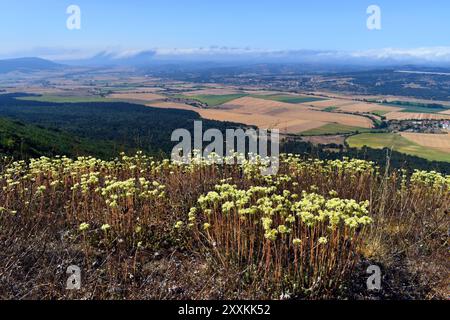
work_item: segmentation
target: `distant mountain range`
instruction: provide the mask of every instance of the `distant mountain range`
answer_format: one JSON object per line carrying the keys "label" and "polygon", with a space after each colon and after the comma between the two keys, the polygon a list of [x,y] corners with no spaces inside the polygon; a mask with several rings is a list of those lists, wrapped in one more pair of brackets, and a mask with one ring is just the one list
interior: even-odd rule
{"label": "distant mountain range", "polygon": [[227,50],[221,48],[214,50],[200,50],[188,51],[184,50],[165,52],[148,50],[144,51],[104,51],[87,58],[70,60],[52,61],[36,57],[31,57],[0,60],[0,74],[12,72],[30,72],[54,70],[73,67],[134,67],[139,72],[145,73],[150,69],[154,71],[186,73],[195,70],[223,71],[223,68],[235,68],[241,72],[248,73],[261,72],[261,68],[271,73],[286,72],[345,72],[363,70],[381,69],[385,68],[404,71],[437,72],[449,72],[450,64],[444,63],[425,62],[421,60],[408,61],[410,59],[400,60],[389,58],[376,59],[372,57],[350,57],[344,53],[306,50],[270,52],[263,52]]}
{"label": "distant mountain range", "polygon": [[26,58],[20,58],[14,59],[0,60],[0,73],[19,72],[28,72],[48,70],[55,70],[64,67],[63,65],[47,60],[39,58],[31,57]]}
{"label": "distant mountain range", "polygon": [[205,62],[226,64],[245,65],[257,63],[330,65],[341,66],[364,66],[381,67],[411,64],[416,65],[423,65],[435,67],[450,66],[450,48],[423,48],[406,50],[392,49],[385,49],[366,51],[307,50],[260,50],[248,48],[210,47],[206,48],[182,49],[124,50],[104,51],[87,58],[76,60],[60,61],[65,64],[83,66],[140,66],[173,63],[201,63]]}

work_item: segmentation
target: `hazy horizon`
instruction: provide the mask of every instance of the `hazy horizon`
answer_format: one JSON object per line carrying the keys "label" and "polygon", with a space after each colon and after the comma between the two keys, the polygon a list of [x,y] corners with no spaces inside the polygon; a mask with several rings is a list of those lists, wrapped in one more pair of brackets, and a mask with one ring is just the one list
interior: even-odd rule
{"label": "hazy horizon", "polygon": [[[45,0],[38,3],[4,0],[0,17],[0,33],[3,45],[0,51],[0,58],[37,57],[58,61],[90,59],[101,54],[109,59],[124,59],[150,51],[153,59],[242,60],[319,62],[328,61],[411,63],[421,63],[446,64],[450,62],[450,44],[447,36],[450,31],[445,8],[450,8],[450,4],[445,1],[438,1],[440,5],[431,6],[425,0],[411,1],[359,1],[353,0],[342,3],[326,0],[313,2],[288,0],[280,1],[229,1],[222,3],[202,0],[178,1],[144,1],[136,0],[127,3],[112,3],[102,0],[93,2],[84,0],[70,1],[59,1]],[[80,29],[68,30],[66,23],[69,15],[66,8],[75,4],[80,10]],[[370,30],[367,26],[367,20],[372,15],[366,11],[370,5],[376,5],[380,10],[380,29]]]}

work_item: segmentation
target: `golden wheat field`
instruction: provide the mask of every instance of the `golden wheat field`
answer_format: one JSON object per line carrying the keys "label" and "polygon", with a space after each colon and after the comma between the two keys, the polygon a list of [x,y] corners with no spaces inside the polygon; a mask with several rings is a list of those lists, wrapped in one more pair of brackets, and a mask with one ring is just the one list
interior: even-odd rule
{"label": "golden wheat field", "polygon": [[425,147],[428,147],[438,149],[442,151],[450,153],[450,134],[432,134],[420,133],[404,132],[399,133],[405,138]]}
{"label": "golden wheat field", "polygon": [[268,114],[256,114],[236,112],[229,110],[209,110],[204,109],[196,111],[204,118],[207,119],[222,121],[229,121],[247,124],[248,125],[254,125],[260,128],[267,129],[271,129],[276,128],[285,133],[296,133],[313,129],[318,128],[326,124],[326,122],[311,120],[306,120],[301,117],[295,118],[279,117]]}
{"label": "golden wheat field", "polygon": [[291,118],[277,117],[270,114],[254,114],[246,112],[233,112],[233,110],[219,109],[200,109],[195,111],[199,113],[202,118],[221,121],[229,121],[241,123],[248,125],[254,125],[260,128],[269,129],[277,128],[278,129],[285,133],[295,133],[317,128],[326,124],[326,122]]}
{"label": "golden wheat field", "polygon": [[371,120],[367,118],[355,115],[339,114],[314,110],[302,104],[296,104],[286,103],[250,97],[244,97],[229,102],[221,106],[220,109],[231,113],[253,115],[253,117],[272,117],[272,123],[287,123],[300,120],[305,121],[316,122],[317,127],[330,122],[351,126],[367,128],[371,128],[373,125]]}
{"label": "golden wheat field", "polygon": [[170,102],[155,102],[146,105],[153,107],[188,110],[196,112],[204,119],[223,121],[227,121],[257,126],[258,127],[267,129],[278,128],[285,133],[306,131],[320,127],[326,123],[324,122],[312,121],[297,119],[293,119],[289,120],[285,119],[274,119],[274,117],[265,115],[254,115],[246,113],[234,113],[226,110],[218,109],[206,109],[194,107],[186,104]]}

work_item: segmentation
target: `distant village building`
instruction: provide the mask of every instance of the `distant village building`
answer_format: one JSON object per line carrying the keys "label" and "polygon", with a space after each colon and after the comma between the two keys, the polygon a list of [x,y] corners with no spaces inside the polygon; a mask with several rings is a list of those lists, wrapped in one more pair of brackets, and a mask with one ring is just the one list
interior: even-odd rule
{"label": "distant village building", "polygon": [[446,130],[450,130],[450,121],[448,120],[444,121],[442,123],[442,129]]}

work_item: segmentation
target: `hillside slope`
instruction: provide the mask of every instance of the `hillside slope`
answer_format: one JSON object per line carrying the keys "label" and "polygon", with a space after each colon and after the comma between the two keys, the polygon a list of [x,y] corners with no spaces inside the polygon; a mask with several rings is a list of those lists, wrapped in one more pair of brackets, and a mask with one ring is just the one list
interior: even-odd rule
{"label": "hillside slope", "polygon": [[97,154],[97,155],[105,157],[112,154],[112,146],[106,142],[100,141],[93,141],[81,138],[65,132],[47,129],[37,126],[24,123],[6,118],[0,118],[0,154],[5,154],[19,158],[27,158],[44,156],[65,155],[72,156]]}
{"label": "hillside slope", "polygon": [[0,60],[0,73],[6,73],[16,71],[24,72],[35,71],[50,70],[54,70],[63,66],[48,60],[37,58],[31,57],[29,58],[22,58],[12,59]]}
{"label": "hillside slope", "polygon": [[61,130],[82,138],[97,141],[108,141],[111,145],[115,146],[112,155],[116,155],[118,151],[128,151],[133,152],[139,149],[151,154],[170,153],[176,143],[171,141],[172,131],[183,127],[193,132],[193,121],[202,120],[204,131],[211,127],[221,130],[245,126],[240,124],[202,119],[198,113],[187,110],[174,110],[148,107],[143,105],[121,102],[92,102],[62,103],[41,101],[22,100],[18,98],[30,96],[25,94],[5,94],[0,96],[0,117],[6,117],[27,123],[53,129]]}

